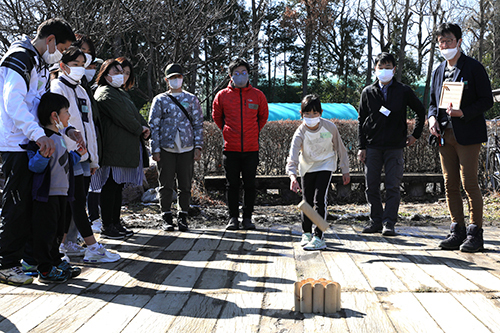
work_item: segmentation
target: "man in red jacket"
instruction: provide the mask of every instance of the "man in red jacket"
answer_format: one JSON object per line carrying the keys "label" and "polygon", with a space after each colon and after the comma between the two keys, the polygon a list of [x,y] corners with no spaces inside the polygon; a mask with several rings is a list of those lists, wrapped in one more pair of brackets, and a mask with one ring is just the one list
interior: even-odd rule
{"label": "man in red jacket", "polygon": [[244,193],[243,204],[243,216],[242,227],[248,230],[256,228],[251,219],[254,207],[256,193],[255,182],[256,171],[259,161],[259,133],[266,123],[268,118],[268,105],[265,95],[259,90],[250,86],[248,75],[250,68],[249,63],[238,57],[229,64],[229,75],[231,79],[227,88],[218,92],[214,100],[212,116],[218,127],[222,130],[224,139],[223,165],[225,169],[227,182],[226,190],[230,221],[225,229],[234,230],[239,230],[239,200],[240,172],[242,176]]}

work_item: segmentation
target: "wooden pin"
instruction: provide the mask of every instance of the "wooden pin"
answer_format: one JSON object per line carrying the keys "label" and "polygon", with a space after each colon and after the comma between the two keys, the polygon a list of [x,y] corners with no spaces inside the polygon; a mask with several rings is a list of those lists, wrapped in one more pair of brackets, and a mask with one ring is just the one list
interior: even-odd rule
{"label": "wooden pin", "polygon": [[307,217],[324,232],[329,229],[329,224],[311,207],[308,203],[303,200],[299,203],[298,208],[302,210]]}
{"label": "wooden pin", "polygon": [[324,313],[325,290],[324,285],[320,282],[319,281],[314,284],[313,291],[313,310],[312,308],[313,313]]}
{"label": "wooden pin", "polygon": [[305,313],[312,313],[312,288],[313,290],[312,283],[308,282],[301,286],[300,297],[301,295],[300,304],[300,312]]}

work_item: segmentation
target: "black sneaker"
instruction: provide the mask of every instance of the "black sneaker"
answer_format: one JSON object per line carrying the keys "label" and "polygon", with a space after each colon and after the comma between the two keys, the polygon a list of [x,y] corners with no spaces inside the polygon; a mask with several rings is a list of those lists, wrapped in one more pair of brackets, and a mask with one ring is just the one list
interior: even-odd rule
{"label": "black sneaker", "polygon": [[382,234],[382,236],[395,236],[397,235],[395,231],[394,224],[389,222],[385,222],[383,225]]}
{"label": "black sneaker", "polygon": [[459,225],[456,223],[452,223],[450,227],[450,232],[444,240],[440,242],[438,246],[442,249],[447,250],[458,250],[464,241],[467,236],[466,233],[466,229],[464,225]]}
{"label": "black sneaker", "polygon": [[103,225],[101,233],[101,237],[103,238],[120,240],[125,238],[125,235],[120,233],[116,228],[115,225],[111,224],[113,225],[105,226]]}
{"label": "black sneaker", "polygon": [[49,283],[63,283],[67,281],[70,275],[70,273],[62,270],[54,266],[52,266],[51,270],[48,272],[43,273],[39,271],[38,270],[39,276],[38,278],[40,282]]}
{"label": "black sneaker", "polygon": [[362,230],[362,233],[378,233],[382,232],[383,228],[382,223],[378,222],[370,221],[368,225]]}
{"label": "black sneaker", "polygon": [[255,230],[256,228],[255,224],[253,223],[252,222],[251,218],[243,218],[242,224],[242,228],[246,230]]}
{"label": "black sneaker", "polygon": [[69,277],[73,278],[76,277],[81,274],[82,269],[76,266],[71,266],[67,261],[63,260],[62,260],[61,264],[60,264],[56,267],[68,273]]}
{"label": "black sneaker", "polygon": [[118,232],[126,237],[129,237],[133,235],[135,233],[132,230],[128,229],[121,224],[121,222],[118,223],[114,225],[116,229]]}
{"label": "black sneaker", "polygon": [[188,214],[187,212],[181,211],[178,215],[177,222],[179,230],[183,232],[188,231],[188,224],[187,220]]}
{"label": "black sneaker", "polygon": [[226,227],[226,230],[239,230],[239,222],[238,217],[231,217],[229,222]]}
{"label": "black sneaker", "polygon": [[485,250],[484,249],[483,229],[474,224],[471,224],[467,227],[466,232],[467,236],[466,240],[462,243],[460,247],[460,251],[465,252],[471,252],[471,253]]}
{"label": "black sneaker", "polygon": [[163,224],[162,222],[161,228],[165,231],[175,231],[172,217],[172,213],[171,211],[169,212],[163,212],[162,215]]}

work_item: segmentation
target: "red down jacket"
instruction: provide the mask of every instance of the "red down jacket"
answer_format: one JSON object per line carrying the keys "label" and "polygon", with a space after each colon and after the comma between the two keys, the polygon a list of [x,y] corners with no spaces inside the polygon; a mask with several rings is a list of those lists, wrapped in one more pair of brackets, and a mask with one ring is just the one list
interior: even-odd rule
{"label": "red down jacket", "polygon": [[214,121],[223,133],[225,151],[244,152],[254,152],[259,150],[259,132],[263,128],[267,121],[269,112],[266,97],[260,90],[253,88],[250,84],[244,88],[237,88],[232,86],[232,82],[230,82],[228,87],[218,92],[214,99],[212,116]]}

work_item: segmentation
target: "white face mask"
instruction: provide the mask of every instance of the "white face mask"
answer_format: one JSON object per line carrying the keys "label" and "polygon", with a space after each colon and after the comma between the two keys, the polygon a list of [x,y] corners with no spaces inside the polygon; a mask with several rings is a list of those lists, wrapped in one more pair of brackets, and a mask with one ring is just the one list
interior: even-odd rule
{"label": "white face mask", "polygon": [[96,69],[85,69],[85,76],[88,82],[91,82],[95,75],[96,71]]}
{"label": "white face mask", "polygon": [[111,82],[108,81],[112,87],[118,88],[122,86],[124,83],[124,78],[123,74],[119,74],[115,75],[109,75],[110,79],[111,77]]}
{"label": "white face mask", "polygon": [[92,56],[90,54],[86,53],[84,53],[86,60],[85,65],[84,63],[84,68],[87,68],[92,62]]}
{"label": "white face mask", "polygon": [[42,57],[46,63],[50,65],[53,64],[57,63],[61,60],[62,56],[62,54],[57,47],[57,43],[55,39],[54,38],[55,48],[55,52],[53,53],[49,53],[48,44],[46,50],[42,56]]}
{"label": "white face mask", "polygon": [[70,78],[76,82],[79,82],[85,73],[85,68],[83,67],[70,67],[68,66],[70,70],[70,74],[65,74]]}
{"label": "white face mask", "polygon": [[177,78],[173,79],[168,79],[169,85],[172,89],[177,89],[181,88],[183,82],[183,78]]}
{"label": "white face mask", "polygon": [[393,79],[394,73],[393,69],[378,69],[375,71],[377,78],[378,78],[380,82],[388,82]]}
{"label": "white face mask", "polygon": [[60,120],[58,114],[57,116],[57,123],[56,121],[55,125],[58,130],[63,130],[65,128],[63,124]]}
{"label": "white face mask", "polygon": [[311,127],[315,127],[320,121],[320,117],[306,118],[305,116],[303,119],[303,122],[306,126]]}
{"label": "white face mask", "polygon": [[457,47],[450,49],[444,49],[440,50],[441,55],[447,60],[450,60],[454,58],[458,51],[458,45]]}

